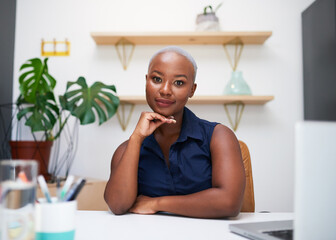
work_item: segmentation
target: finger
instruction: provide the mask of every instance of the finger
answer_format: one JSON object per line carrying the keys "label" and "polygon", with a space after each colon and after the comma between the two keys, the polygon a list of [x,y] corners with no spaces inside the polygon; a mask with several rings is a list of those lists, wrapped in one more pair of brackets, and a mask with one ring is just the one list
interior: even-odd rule
{"label": "finger", "polygon": [[153,114],[149,116],[151,117],[147,119],[151,121],[152,122],[154,122],[156,127],[158,127],[163,124],[166,123],[176,123],[176,120],[170,117],[171,118],[167,118],[159,114],[153,113]]}
{"label": "finger", "polygon": [[170,116],[168,117],[169,121],[167,122],[172,123],[176,123],[176,121],[174,117],[175,116]]}
{"label": "finger", "polygon": [[175,125],[176,121],[175,119],[168,119],[167,118],[166,123],[174,123]]}
{"label": "finger", "polygon": [[166,120],[162,121],[158,119],[159,120],[153,120],[151,121],[152,125],[152,127],[153,125],[155,129],[159,127],[165,123],[166,123]]}
{"label": "finger", "polygon": [[159,114],[155,113],[151,113],[147,119],[151,121],[159,121],[164,122],[168,119],[163,116]]}

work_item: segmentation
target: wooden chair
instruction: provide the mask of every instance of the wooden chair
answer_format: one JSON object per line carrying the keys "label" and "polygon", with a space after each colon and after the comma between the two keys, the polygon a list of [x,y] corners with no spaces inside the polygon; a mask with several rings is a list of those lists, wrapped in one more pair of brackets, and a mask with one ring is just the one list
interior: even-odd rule
{"label": "wooden chair", "polygon": [[254,212],[255,210],[254,190],[253,183],[252,171],[251,160],[249,150],[247,146],[244,142],[239,140],[240,147],[245,170],[246,179],[246,183],[242,208],[241,207],[241,212]]}

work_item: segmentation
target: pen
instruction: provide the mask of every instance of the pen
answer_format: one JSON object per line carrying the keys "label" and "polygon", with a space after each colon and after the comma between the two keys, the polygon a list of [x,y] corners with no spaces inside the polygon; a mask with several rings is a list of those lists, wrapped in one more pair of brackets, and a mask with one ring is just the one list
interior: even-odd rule
{"label": "pen", "polygon": [[42,191],[46,198],[48,203],[51,203],[52,202],[50,196],[49,192],[45,179],[42,175],[39,175],[37,179],[40,185]]}
{"label": "pen", "polygon": [[57,178],[56,181],[57,194],[57,198],[60,202],[61,198],[61,194],[60,183],[60,178]]}
{"label": "pen", "polygon": [[60,199],[61,201],[65,199],[64,198],[72,183],[74,179],[74,176],[70,175],[71,176],[68,176],[64,185],[62,189]]}
{"label": "pen", "polygon": [[70,201],[75,200],[75,199],[78,195],[81,190],[85,184],[86,182],[86,180],[82,178],[78,179],[77,181],[74,185],[69,191],[67,195],[65,197],[65,201]]}

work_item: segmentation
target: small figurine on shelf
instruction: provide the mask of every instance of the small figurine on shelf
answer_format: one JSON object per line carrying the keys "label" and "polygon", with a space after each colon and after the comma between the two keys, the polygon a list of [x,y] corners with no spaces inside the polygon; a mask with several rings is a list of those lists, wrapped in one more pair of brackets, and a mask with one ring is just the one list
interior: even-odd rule
{"label": "small figurine on shelf", "polygon": [[[219,20],[217,16],[216,15],[217,10],[221,7],[222,3],[220,3],[213,11],[213,9],[211,5],[204,7],[203,13],[197,15],[196,22],[196,31],[219,31],[220,29],[219,24]],[[209,13],[208,11],[209,9]]]}

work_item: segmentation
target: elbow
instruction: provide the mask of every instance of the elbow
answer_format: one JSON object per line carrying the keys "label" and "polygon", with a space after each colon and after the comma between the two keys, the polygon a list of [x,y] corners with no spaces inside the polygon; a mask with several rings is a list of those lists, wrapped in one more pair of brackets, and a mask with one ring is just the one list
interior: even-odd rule
{"label": "elbow", "polygon": [[235,206],[231,206],[225,205],[226,206],[217,211],[217,218],[222,218],[235,217],[239,215],[240,211],[240,207]]}
{"label": "elbow", "polygon": [[128,211],[127,209],[120,207],[112,207],[111,205],[110,209],[114,215],[122,215],[127,213]]}
{"label": "elbow", "polygon": [[216,215],[220,218],[235,217],[239,215],[241,208],[241,201],[240,201],[236,199],[226,199],[226,201],[222,201],[220,205],[219,203],[219,208],[217,209],[217,213]]}
{"label": "elbow", "polygon": [[106,198],[105,197],[105,201],[107,204],[112,213],[116,215],[122,215],[128,212],[128,208],[127,208],[121,204],[116,203],[113,201]]}
{"label": "elbow", "polygon": [[124,205],[126,204],[123,204],[119,201],[115,200],[105,192],[104,197],[104,199],[109,208],[113,214],[118,215],[122,215],[126,213],[127,213],[129,208]]}
{"label": "elbow", "polygon": [[234,217],[238,216],[239,212],[240,214],[241,206],[241,201],[240,201],[236,199],[231,199],[233,200],[228,201],[226,205],[226,217]]}
{"label": "elbow", "polygon": [[234,207],[231,208],[227,210],[229,211],[227,212],[226,217],[236,217],[238,216],[240,212],[240,208]]}

